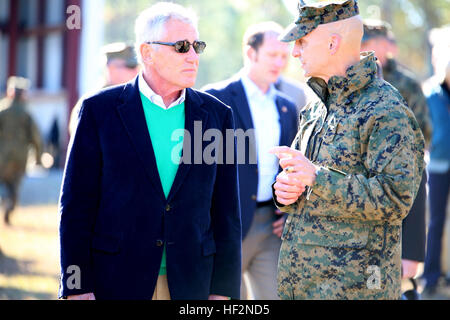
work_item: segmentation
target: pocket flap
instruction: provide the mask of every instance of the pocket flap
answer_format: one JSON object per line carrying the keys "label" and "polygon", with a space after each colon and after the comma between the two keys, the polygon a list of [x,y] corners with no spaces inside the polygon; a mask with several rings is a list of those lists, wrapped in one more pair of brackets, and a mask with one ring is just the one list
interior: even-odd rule
{"label": "pocket flap", "polygon": [[96,250],[102,251],[110,253],[116,253],[120,251],[121,247],[121,239],[117,236],[113,235],[99,234],[94,234],[94,236],[92,242],[92,248]]}
{"label": "pocket flap", "polygon": [[294,231],[295,236],[298,237],[298,242],[303,244],[339,248],[348,248],[361,249],[366,247],[368,240],[370,227],[362,223],[346,221],[330,221],[325,218],[319,217],[311,217],[308,222],[297,225]]}
{"label": "pocket flap", "polygon": [[202,252],[203,256],[207,256],[216,253],[216,247],[215,240],[210,238],[209,239],[205,239],[202,243]]}

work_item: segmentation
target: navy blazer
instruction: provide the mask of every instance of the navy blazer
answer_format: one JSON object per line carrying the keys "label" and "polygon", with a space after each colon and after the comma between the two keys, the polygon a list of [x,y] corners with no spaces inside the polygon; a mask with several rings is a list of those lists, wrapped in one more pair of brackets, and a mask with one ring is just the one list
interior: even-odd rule
{"label": "navy blazer", "polygon": [[[253,122],[249,105],[245,91],[242,83],[239,77],[235,76],[230,79],[216,84],[209,85],[203,89],[207,92],[213,95],[233,109],[236,129],[242,129],[246,131],[254,128]],[[245,151],[247,156],[246,164],[239,164],[240,201],[241,205],[242,225],[242,234],[244,239],[250,227],[256,207],[256,202],[258,183],[258,168],[257,164],[250,164],[247,160],[250,153],[250,148],[256,150],[256,146],[251,146],[246,140]],[[276,103],[280,122],[281,132],[279,146],[291,146],[298,129],[298,118],[295,104],[285,95],[277,90]]]}
{"label": "navy blazer", "polygon": [[[169,195],[165,198],[158,172],[154,153],[145,118],[136,78],[131,82],[105,90],[83,101],[75,134],[70,143],[60,200],[61,282],[59,296],[65,296],[93,292],[97,299],[152,299],[160,267],[164,246],[166,250],[168,285],[172,299],[207,299],[210,293],[239,298],[241,273],[241,228],[237,168],[236,162],[229,164],[182,163],[179,167]],[[183,156],[188,147],[194,157],[194,121],[201,121],[202,134],[208,129],[220,130],[226,136],[225,130],[234,128],[232,110],[212,96],[187,88],[185,106],[186,117],[185,128],[191,135],[192,141],[191,146],[185,135],[183,147]],[[81,271],[80,286],[77,286],[73,265]],[[203,141],[203,148],[209,144]]]}

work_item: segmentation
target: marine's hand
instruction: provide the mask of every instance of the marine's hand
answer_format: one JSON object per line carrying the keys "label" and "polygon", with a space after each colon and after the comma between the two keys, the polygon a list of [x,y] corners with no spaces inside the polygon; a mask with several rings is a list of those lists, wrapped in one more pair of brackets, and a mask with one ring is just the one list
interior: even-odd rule
{"label": "marine's hand", "polygon": [[276,155],[280,160],[280,165],[288,174],[289,178],[299,180],[303,185],[310,186],[314,184],[316,178],[318,167],[315,165],[299,151],[285,146],[281,147],[276,147],[269,151]]}
{"label": "marine's hand", "polygon": [[289,205],[295,203],[303,192],[305,191],[305,185],[299,180],[291,178],[288,175],[284,170],[276,177],[276,183],[274,184],[275,194],[277,198],[277,202],[284,205]]}

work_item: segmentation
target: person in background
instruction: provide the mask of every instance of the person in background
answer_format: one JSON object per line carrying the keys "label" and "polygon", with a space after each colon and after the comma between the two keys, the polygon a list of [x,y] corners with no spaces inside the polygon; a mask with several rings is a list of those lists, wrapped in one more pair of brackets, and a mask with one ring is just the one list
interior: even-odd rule
{"label": "person in background", "polygon": [[209,85],[204,89],[232,108],[235,116],[236,129],[251,130],[250,139],[244,150],[237,150],[247,154],[256,153],[258,161],[239,164],[239,178],[243,235],[242,254],[243,260],[242,269],[243,275],[241,299],[273,300],[278,299],[276,289],[277,264],[281,242],[280,238],[285,219],[273,204],[271,186],[276,176],[280,171],[276,157],[267,152],[276,145],[292,143],[297,130],[297,116],[296,107],[290,99],[275,88],[275,84],[285,66],[289,52],[289,45],[281,42],[277,38],[283,30],[281,26],[273,22],[264,22],[248,27],[243,39],[244,67],[237,75],[220,83]]}
{"label": "person in background", "polygon": [[433,47],[432,54],[434,71],[435,75],[424,84],[424,90],[428,105],[433,127],[430,150],[430,161],[428,165],[430,217],[428,226],[427,247],[423,277],[425,281],[425,287],[423,293],[424,297],[431,298],[436,295],[442,271],[441,262],[443,234],[448,206],[448,201],[450,186],[450,41],[448,37],[450,25],[439,29],[433,29],[430,35],[430,39]]}
{"label": "person in background", "polygon": [[6,196],[3,202],[5,209],[4,220],[5,224],[10,225],[10,217],[17,204],[20,184],[26,170],[29,148],[34,147],[37,165],[41,163],[42,141],[40,133],[33,119],[26,109],[26,93],[29,87],[29,80],[19,77],[9,77],[7,84],[7,95],[4,99],[0,100],[0,184],[4,185],[6,189]]}
{"label": "person in background", "polygon": [[282,75],[280,76],[274,85],[276,89],[283,93],[291,99],[295,104],[297,108],[298,115],[307,103],[308,97],[306,93],[307,88],[303,87],[301,83],[288,78]]}
{"label": "person in background", "polygon": [[[137,59],[135,51],[133,46],[122,42],[117,42],[106,45],[102,49],[106,62],[106,71],[104,88],[125,83],[136,77],[140,69]],[[81,107],[81,103],[85,97],[82,97],[72,109],[69,121],[69,133],[71,137],[75,131],[79,111]]]}
{"label": "person in background", "polygon": [[[430,141],[432,129],[426,99],[422,91],[421,86],[415,75],[397,62],[396,58],[398,50],[395,38],[390,25],[384,21],[376,20],[364,20],[364,34],[361,49],[363,51],[374,51],[376,56],[382,67],[382,74],[383,78],[397,89],[413,112],[419,124],[425,139],[426,146],[428,146]],[[425,220],[427,193],[426,192],[427,174],[425,169],[422,175],[420,187],[412,208],[407,217],[403,220],[402,235],[402,275],[403,279],[411,279],[415,277],[418,271],[419,263],[424,262],[425,258],[426,226]]]}

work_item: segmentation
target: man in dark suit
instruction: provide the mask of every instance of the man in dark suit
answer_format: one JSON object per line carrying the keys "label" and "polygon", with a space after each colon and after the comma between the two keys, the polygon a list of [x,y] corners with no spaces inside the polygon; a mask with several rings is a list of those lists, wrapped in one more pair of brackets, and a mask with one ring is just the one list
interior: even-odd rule
{"label": "man in dark suit", "polygon": [[[245,299],[252,295],[256,299],[277,299],[277,268],[278,256],[281,243],[280,238],[285,218],[278,215],[282,213],[276,211],[272,198],[272,183],[279,172],[278,159],[268,152],[272,147],[279,145],[290,145],[294,138],[297,130],[297,117],[295,104],[279,91],[275,89],[274,85],[285,65],[289,51],[288,45],[276,40],[283,29],[273,21],[250,26],[244,36],[244,57],[246,61],[245,67],[238,75],[224,82],[206,87],[207,91],[218,98],[233,109],[237,133],[241,128],[249,138],[242,150],[238,141],[238,153],[243,152],[247,156],[245,164],[239,163],[239,179],[243,236],[242,253],[243,263],[242,267],[243,277],[241,299]],[[252,154],[257,156],[252,158]]]}
{"label": "man in dark suit", "polygon": [[[85,99],[80,110],[78,123],[71,141],[65,171],[60,202],[61,279],[59,296],[82,300],[103,299],[152,299],[157,300],[180,299],[220,299],[239,298],[241,267],[241,229],[236,161],[198,161],[196,152],[205,150],[203,137],[208,129],[227,137],[226,132],[234,130],[232,110],[213,97],[189,88],[195,83],[200,55],[206,45],[198,39],[195,14],[179,5],[159,2],[142,13],[136,21],[136,46],[143,69],[136,79],[124,85],[108,88],[93,96]],[[224,159],[230,159],[229,151],[235,154],[234,136],[230,148],[222,150]]]}

